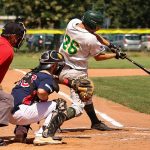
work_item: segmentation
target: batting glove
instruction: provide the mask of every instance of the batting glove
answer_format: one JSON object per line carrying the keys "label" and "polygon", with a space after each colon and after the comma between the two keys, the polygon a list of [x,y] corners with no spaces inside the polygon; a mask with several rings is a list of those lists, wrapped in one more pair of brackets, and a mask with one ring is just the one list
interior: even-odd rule
{"label": "batting glove", "polygon": [[109,46],[108,46],[113,53],[116,53],[116,51],[120,51],[120,47],[111,43],[110,44]]}
{"label": "batting glove", "polygon": [[116,54],[115,58],[118,59],[125,59],[127,55],[126,54],[126,53],[120,51],[116,51]]}

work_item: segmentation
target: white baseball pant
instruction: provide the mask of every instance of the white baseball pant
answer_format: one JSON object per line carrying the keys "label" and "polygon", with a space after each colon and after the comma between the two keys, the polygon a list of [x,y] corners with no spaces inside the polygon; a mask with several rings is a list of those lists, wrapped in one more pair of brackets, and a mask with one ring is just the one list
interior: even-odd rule
{"label": "white baseball pant", "polygon": [[[83,77],[87,78],[88,74],[87,76],[87,70],[80,70],[70,69],[70,67],[69,66],[65,66],[62,71],[59,77],[60,81],[62,81],[67,78],[68,79],[74,79],[78,78]],[[82,114],[84,109],[85,104],[91,104],[92,102],[92,98],[88,101],[86,103],[81,101],[78,95],[75,91],[75,90],[71,88],[70,90],[72,101],[73,99],[71,107],[73,107],[76,111],[76,116],[78,116]]]}
{"label": "white baseball pant", "polygon": [[[52,115],[52,110],[53,112],[56,108],[56,103],[53,101],[48,101],[46,102],[34,103],[31,105],[26,105],[22,104],[19,106],[19,110],[17,110],[14,114],[10,114],[10,122],[11,124],[20,125],[26,125],[39,122],[40,121],[44,119],[45,119],[44,123],[43,125],[47,126],[49,123],[51,119]],[[42,133],[42,131],[40,128],[39,132]]]}

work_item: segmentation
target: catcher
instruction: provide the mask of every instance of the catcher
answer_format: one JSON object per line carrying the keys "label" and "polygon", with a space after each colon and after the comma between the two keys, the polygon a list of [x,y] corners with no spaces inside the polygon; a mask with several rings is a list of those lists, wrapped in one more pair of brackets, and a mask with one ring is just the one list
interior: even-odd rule
{"label": "catcher", "polygon": [[[119,59],[124,59],[126,55],[125,53],[119,51],[119,48],[115,46],[108,41],[107,41],[103,38],[95,33],[95,32],[99,30],[103,22],[103,16],[100,12],[94,11],[88,11],[83,14],[82,20],[77,19],[73,19],[69,22],[67,26],[66,31],[63,42],[59,50],[60,53],[64,56],[66,64],[61,73],[59,77],[60,81],[62,81],[66,78],[70,80],[75,79],[87,79],[88,77],[88,60],[90,57],[94,57],[96,61],[98,61],[110,59],[114,58]],[[87,90],[85,94],[81,89],[81,92],[78,91],[71,88],[71,98],[73,99],[73,103],[70,109],[71,118],[78,116],[82,114],[84,109],[88,115],[91,121],[91,127],[92,129],[103,130],[112,130],[111,128],[106,125],[100,120],[97,117],[94,108],[92,100],[93,89],[91,87],[89,90],[87,85]],[[114,53],[104,53],[105,49],[104,45],[105,45],[110,48],[113,52]],[[87,84],[93,87],[92,81],[88,80]]]}
{"label": "catcher", "polygon": [[[10,116],[10,123],[17,125],[14,132],[15,134],[15,142],[26,143],[27,134],[31,124],[36,123],[42,120],[45,120],[42,127],[35,133],[35,138],[33,142],[34,145],[57,144],[61,144],[63,140],[54,136],[57,130],[63,123],[65,121],[69,119],[71,115],[69,109],[67,109],[66,101],[60,98],[53,100],[49,100],[48,97],[51,93],[59,91],[58,78],[61,71],[64,66],[64,60],[63,55],[53,50],[44,52],[41,56],[39,66],[34,69],[26,74],[22,79],[18,81],[16,85],[12,90],[12,94],[14,98],[14,107]],[[87,87],[84,86],[85,85],[90,86],[87,80],[80,80],[70,80],[65,79],[64,84],[68,85],[76,90],[76,92],[80,92],[85,91]],[[85,99],[86,94],[81,94]],[[81,89],[82,86],[86,87]],[[91,93],[92,95],[92,90]]]}
{"label": "catcher", "polygon": [[60,98],[55,100],[48,101],[48,97],[51,93],[60,91],[59,90],[59,86],[57,81],[54,76],[58,76],[64,65],[64,60],[63,56],[59,53],[53,50],[54,51],[47,51],[42,54],[40,59],[39,66],[34,69],[26,74],[21,80],[17,82],[16,86],[12,89],[12,94],[14,98],[14,107],[10,116],[10,123],[17,125],[14,132],[15,134],[15,142],[22,142],[22,143],[26,142],[26,139],[28,131],[30,127],[30,124],[39,122],[40,121],[44,119],[45,119],[43,126],[35,133],[35,138],[33,142],[35,145],[52,144],[60,144],[62,143],[61,139],[56,139],[55,140],[54,135],[56,131],[63,122],[67,119],[66,110],[67,110],[66,101]]}

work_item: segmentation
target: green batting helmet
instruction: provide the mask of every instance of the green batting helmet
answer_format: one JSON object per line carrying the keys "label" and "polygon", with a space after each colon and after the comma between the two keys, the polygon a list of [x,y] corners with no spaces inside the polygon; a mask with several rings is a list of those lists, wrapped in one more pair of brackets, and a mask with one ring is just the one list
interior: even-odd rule
{"label": "green batting helmet", "polygon": [[83,16],[82,21],[83,23],[91,29],[96,29],[97,26],[101,26],[103,23],[103,16],[101,12],[97,11],[93,11],[89,10],[91,11],[86,11]]}

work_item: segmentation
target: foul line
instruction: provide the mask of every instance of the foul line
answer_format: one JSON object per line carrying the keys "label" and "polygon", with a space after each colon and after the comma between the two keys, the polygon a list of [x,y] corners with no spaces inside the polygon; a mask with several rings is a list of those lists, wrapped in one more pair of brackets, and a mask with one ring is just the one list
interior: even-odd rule
{"label": "foul line", "polygon": [[[113,125],[117,127],[122,127],[124,126],[120,123],[116,121],[110,117],[106,114],[98,111],[95,109],[95,112],[98,114],[104,119],[109,122]],[[65,97],[72,102],[72,100],[69,95],[68,95],[65,93],[61,91],[60,91],[57,93]]]}
{"label": "foul line", "polygon": [[21,73],[25,75],[27,73],[25,71],[18,69],[13,69],[16,71]]}
{"label": "foul line", "polygon": [[[107,115],[107,114],[100,112],[95,109],[95,112],[104,119],[109,122],[113,125],[117,127],[123,127],[123,125],[112,118]],[[68,100],[72,102],[72,100],[69,95],[68,95],[65,93],[61,91],[60,91],[57,93],[63,96],[68,99]],[[26,74],[26,72],[22,70],[18,69],[14,69],[15,71],[20,72],[23,74]]]}

